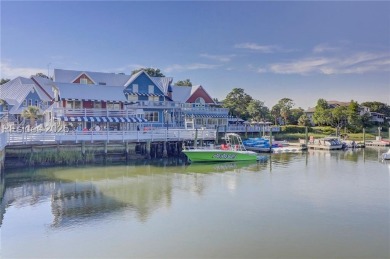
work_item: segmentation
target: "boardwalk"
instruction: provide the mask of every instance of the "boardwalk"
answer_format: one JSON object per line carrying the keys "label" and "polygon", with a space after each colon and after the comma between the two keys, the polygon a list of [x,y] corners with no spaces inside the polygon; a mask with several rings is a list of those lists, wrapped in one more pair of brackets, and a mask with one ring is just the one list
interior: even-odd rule
{"label": "boardwalk", "polygon": [[175,129],[156,129],[158,130],[144,131],[86,131],[88,132],[79,131],[52,133],[43,132],[39,133],[15,133],[17,132],[2,133],[2,137],[0,141],[0,145],[9,145],[32,144],[48,144],[68,142],[77,143],[83,141],[90,142],[92,143],[98,141],[111,142],[109,141],[132,142],[163,141],[185,141],[197,139],[200,140],[216,140],[216,130],[204,129],[195,130]]}

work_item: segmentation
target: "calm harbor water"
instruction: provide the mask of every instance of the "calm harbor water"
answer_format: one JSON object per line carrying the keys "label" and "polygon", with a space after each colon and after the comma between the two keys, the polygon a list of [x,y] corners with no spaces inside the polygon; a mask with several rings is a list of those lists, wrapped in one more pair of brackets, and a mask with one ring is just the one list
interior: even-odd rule
{"label": "calm harbor water", "polygon": [[282,154],[266,155],[261,162],[185,165],[183,161],[170,159],[145,161],[138,161],[134,164],[93,167],[28,169],[8,172],[2,182],[3,195],[1,201],[1,258],[217,258],[389,258],[390,199],[389,192],[390,163],[380,161],[379,156],[385,149],[367,149],[354,151],[311,151],[300,154]]}

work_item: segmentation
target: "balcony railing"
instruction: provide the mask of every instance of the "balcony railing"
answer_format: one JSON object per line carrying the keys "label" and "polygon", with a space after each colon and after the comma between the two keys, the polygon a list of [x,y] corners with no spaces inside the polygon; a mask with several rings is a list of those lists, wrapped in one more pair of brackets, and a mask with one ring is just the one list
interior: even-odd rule
{"label": "balcony railing", "polygon": [[53,117],[59,117],[63,116],[74,117],[87,117],[91,116],[100,117],[126,117],[135,116],[135,111],[133,110],[129,110],[100,109],[96,108],[90,109],[88,108],[80,109],[58,108],[53,108],[52,113],[53,111]]}

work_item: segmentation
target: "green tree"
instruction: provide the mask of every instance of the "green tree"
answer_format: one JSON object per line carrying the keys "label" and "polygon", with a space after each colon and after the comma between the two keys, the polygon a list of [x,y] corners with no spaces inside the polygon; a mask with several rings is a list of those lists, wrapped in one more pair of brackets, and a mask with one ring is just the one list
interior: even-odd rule
{"label": "green tree", "polygon": [[362,117],[359,114],[359,104],[355,101],[351,100],[350,104],[348,105],[346,113],[347,113],[347,116],[348,126],[351,131],[357,132],[361,130],[363,125],[362,121]]}
{"label": "green tree", "polygon": [[299,108],[291,109],[290,112],[289,120],[290,124],[297,125],[298,123],[299,118],[304,114],[304,110],[300,107]]}
{"label": "green tree", "polygon": [[181,80],[177,81],[174,85],[179,86],[192,86],[192,84],[190,80],[191,79],[187,79],[185,80]]}
{"label": "green tree", "polygon": [[48,79],[50,78],[46,75],[42,73],[37,73],[34,75],[40,77]]}
{"label": "green tree", "polygon": [[290,117],[291,111],[291,110],[294,105],[293,101],[289,98],[281,98],[283,99],[279,100],[278,104],[280,108],[280,115],[283,119],[285,125],[289,124],[288,123],[288,118]]}
{"label": "green tree", "polygon": [[311,126],[311,124],[309,119],[306,114],[302,114],[299,118],[298,121],[298,125],[301,126]]}
{"label": "green tree", "polygon": [[159,70],[161,69],[149,68],[141,68],[139,69],[133,70],[131,74],[132,75],[137,73],[141,71],[142,70],[144,70],[149,76],[154,77],[165,77],[165,75]]}
{"label": "green tree", "polygon": [[326,100],[323,99],[319,99],[315,108],[315,111],[313,115],[313,122],[317,125],[323,126],[325,125],[329,125],[331,116],[329,106]]}
{"label": "green tree", "polygon": [[340,130],[343,126],[346,126],[348,117],[347,108],[348,107],[343,106],[340,106],[336,107],[330,111],[331,119],[329,120],[329,124],[337,129],[337,135],[339,134]]}
{"label": "green tree", "polygon": [[248,118],[247,105],[251,102],[253,98],[250,95],[246,94],[242,88],[234,88],[226,97],[223,101],[223,107],[229,109],[230,114],[241,118],[245,120]]}
{"label": "green tree", "polygon": [[268,108],[265,105],[264,107],[264,102],[258,100],[254,100],[254,99],[248,104],[247,108],[248,116],[254,120],[255,121],[265,121],[268,116],[269,112]]}
{"label": "green tree", "polygon": [[1,78],[0,85],[2,85],[10,81],[10,79]]}
{"label": "green tree", "polygon": [[274,120],[274,124],[277,125],[278,125],[278,120],[281,116],[281,109],[279,105],[280,104],[277,104],[273,106],[270,113],[271,113],[271,116]]}
{"label": "green tree", "polygon": [[43,116],[40,114],[40,110],[38,107],[34,106],[28,106],[23,110],[21,115],[22,117],[30,120],[30,126],[33,127],[35,126],[35,121],[39,118]]}

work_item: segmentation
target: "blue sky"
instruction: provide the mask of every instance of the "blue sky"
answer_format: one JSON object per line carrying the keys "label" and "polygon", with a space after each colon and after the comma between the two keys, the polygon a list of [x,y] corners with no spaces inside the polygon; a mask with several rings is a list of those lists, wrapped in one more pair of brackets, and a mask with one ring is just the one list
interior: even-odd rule
{"label": "blue sky", "polygon": [[390,2],[270,2],[266,1],[242,2],[179,2],[173,1],[141,2],[119,1],[82,2],[72,1],[44,2],[31,1],[19,2],[1,1],[1,78],[12,78],[19,76],[28,76],[40,72],[53,74],[53,68],[91,71],[131,73],[135,68],[146,67],[160,68],[166,76],[174,77],[174,81],[190,79],[192,83],[203,85],[212,96],[221,100],[234,88],[242,88],[254,98],[262,101],[270,108],[280,99],[286,97],[291,98],[297,106],[306,109],[315,105],[319,98],[342,101],[378,101],[390,104]]}

